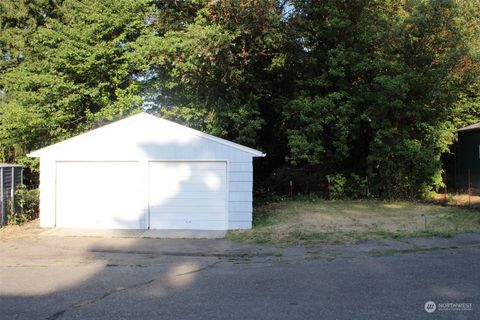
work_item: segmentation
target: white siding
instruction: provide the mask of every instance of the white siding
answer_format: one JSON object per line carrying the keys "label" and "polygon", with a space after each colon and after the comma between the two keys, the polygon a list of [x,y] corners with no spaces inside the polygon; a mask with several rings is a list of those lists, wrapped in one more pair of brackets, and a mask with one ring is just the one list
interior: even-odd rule
{"label": "white siding", "polygon": [[252,183],[250,182],[232,181],[230,183],[230,192],[237,191],[241,191],[252,192]]}
{"label": "white siding", "polygon": [[229,165],[229,229],[247,229],[252,227],[252,187],[253,175],[252,160],[250,156],[249,161],[244,161],[240,162],[236,161],[231,161]]}
{"label": "white siding", "polygon": [[249,182],[249,183],[253,182],[253,178],[252,171],[248,172],[244,171],[246,172],[231,172],[230,179],[230,181],[239,182]]}
{"label": "white siding", "polygon": [[230,201],[229,204],[229,212],[252,212],[252,203],[250,202],[244,202]]}
{"label": "white siding", "polygon": [[230,164],[230,168],[231,172],[252,172],[253,170],[252,165],[251,158],[246,162],[233,162],[233,160]]}
{"label": "white siding", "polygon": [[237,212],[233,211],[234,212],[230,212],[229,219],[230,219],[230,223],[233,223],[241,221],[246,222],[251,222],[249,221],[250,215],[249,217],[248,211],[241,212]]}
{"label": "white siding", "polygon": [[230,230],[241,229],[251,229],[252,227],[252,222],[250,221],[230,221],[229,228]]}
{"label": "white siding", "polygon": [[243,191],[230,191],[229,194],[229,200],[233,202],[237,202],[252,201],[252,193],[251,191],[247,192]]}
{"label": "white siding", "polygon": [[40,162],[40,227],[55,227],[55,209],[56,199],[55,195],[56,175],[56,168],[54,160],[42,158]]}

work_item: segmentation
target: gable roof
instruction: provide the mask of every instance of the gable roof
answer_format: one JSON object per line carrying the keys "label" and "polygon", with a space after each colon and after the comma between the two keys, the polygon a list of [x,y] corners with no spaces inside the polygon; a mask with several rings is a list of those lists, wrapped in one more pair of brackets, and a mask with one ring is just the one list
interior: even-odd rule
{"label": "gable roof", "polygon": [[458,130],[458,132],[463,132],[467,131],[480,130],[480,122],[478,123],[476,123],[465,127]]}
{"label": "gable roof", "polygon": [[68,145],[74,144],[81,141],[103,133],[105,131],[120,129],[125,125],[131,125],[135,123],[140,124],[143,122],[150,122],[155,121],[156,125],[169,127],[183,132],[187,134],[212,141],[222,145],[242,151],[256,157],[264,157],[266,154],[260,151],[220,138],[216,137],[194,129],[178,124],[174,122],[157,117],[144,112],[142,112],[137,114],[117,121],[79,135],[52,145],[39,149],[28,154],[29,157],[40,157],[54,150],[56,150]]}

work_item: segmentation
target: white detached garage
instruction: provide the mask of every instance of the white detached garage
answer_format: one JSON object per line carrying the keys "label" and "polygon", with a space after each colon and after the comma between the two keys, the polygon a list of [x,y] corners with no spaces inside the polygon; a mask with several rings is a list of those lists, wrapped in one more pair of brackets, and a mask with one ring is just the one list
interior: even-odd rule
{"label": "white detached garage", "polygon": [[28,156],[40,158],[40,223],[41,227],[128,229],[179,229],[220,230],[252,228],[252,189],[253,179],[252,158],[266,156],[261,152],[145,113],[141,113],[33,152]]}

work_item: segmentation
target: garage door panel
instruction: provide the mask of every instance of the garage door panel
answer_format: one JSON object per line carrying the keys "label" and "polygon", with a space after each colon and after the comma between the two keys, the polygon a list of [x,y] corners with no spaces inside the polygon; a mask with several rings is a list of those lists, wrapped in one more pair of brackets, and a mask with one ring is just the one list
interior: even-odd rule
{"label": "garage door panel", "polygon": [[226,203],[227,199],[226,168],[226,162],[149,162],[149,201],[150,229],[226,229]]}
{"label": "garage door panel", "polygon": [[177,213],[172,213],[168,214],[165,214],[161,216],[154,216],[151,220],[151,222],[157,223],[161,223],[163,221],[180,221],[183,223],[195,220],[195,221],[199,220],[218,221],[223,221],[225,220],[220,218],[216,219],[212,219],[205,213],[201,214],[197,214],[191,215],[193,214]]}
{"label": "garage door panel", "polygon": [[159,184],[158,187],[168,188],[169,186],[171,187],[173,183],[180,185],[180,186],[185,185],[193,185],[198,188],[202,187],[208,190],[213,190],[219,186],[223,187],[226,185],[225,181],[221,181],[216,179],[224,178],[224,176],[212,176],[216,178],[208,177],[209,178],[204,177],[200,178],[196,177],[191,177],[183,179],[177,180],[178,178],[173,175],[171,176],[164,176],[163,174],[162,179],[166,184]]}
{"label": "garage door panel", "polygon": [[158,199],[153,203],[150,204],[150,210],[158,210],[162,209],[169,210],[173,208],[180,208],[187,207],[191,208],[191,207],[200,209],[204,207],[208,209],[209,208],[217,207],[221,208],[225,208],[225,197],[220,198],[190,198],[192,199],[184,198],[174,198],[176,199],[168,198]]}
{"label": "garage door panel", "polygon": [[[212,197],[216,199],[220,199],[225,200],[226,198],[226,193],[223,191],[212,191],[202,192],[183,190],[184,191],[175,196],[178,199],[208,199]],[[160,194],[156,193],[156,199],[163,200],[170,199],[170,197],[164,194]]]}
{"label": "garage door panel", "polygon": [[209,192],[213,192],[217,191],[222,192],[226,189],[226,183],[222,183],[213,185],[207,185],[204,183],[179,182],[171,183],[173,182],[167,183],[167,181],[165,185],[155,185],[150,184],[150,188],[153,188],[154,192],[159,196],[165,196],[162,194],[168,192],[169,195],[180,195],[186,192],[196,192],[200,191]]}
{"label": "garage door panel", "polygon": [[169,214],[185,214],[191,216],[203,215],[208,216],[212,216],[216,219],[223,219],[223,214],[225,210],[224,206],[206,206],[208,205],[201,206],[197,206],[191,205],[193,206],[168,206],[164,207],[160,206],[150,206],[150,216],[160,217],[160,218]]}
{"label": "garage door panel", "polygon": [[144,198],[142,194],[142,178],[140,166],[137,162],[57,162],[56,219],[56,226],[61,227],[88,228],[146,228],[146,218],[144,212]]}
{"label": "garage door panel", "polygon": [[223,169],[221,170],[215,169],[217,170],[202,169],[196,166],[192,171],[192,167],[182,166],[174,167],[171,166],[167,167],[154,168],[153,170],[160,170],[165,177],[173,176],[183,178],[187,178],[191,179],[194,178],[199,179],[207,177],[214,175],[224,175],[225,173]]}
{"label": "garage door panel", "polygon": [[203,170],[207,170],[223,172],[223,168],[218,164],[225,164],[224,162],[208,161],[152,161],[149,163],[154,163],[155,168],[163,168],[171,170],[171,169],[186,168],[190,168],[192,164],[198,169]]}
{"label": "garage door panel", "polygon": [[186,221],[178,220],[167,220],[163,219],[155,222],[156,229],[182,229],[205,230],[225,230],[225,220],[191,220]]}
{"label": "garage door panel", "polygon": [[[57,162],[57,226],[62,227],[89,228],[146,228],[150,224],[151,229],[206,229],[223,230],[226,226],[226,205],[227,201],[226,162],[149,162],[148,190],[144,164],[133,162]],[[148,221],[146,212],[147,194],[148,198],[150,216]]]}

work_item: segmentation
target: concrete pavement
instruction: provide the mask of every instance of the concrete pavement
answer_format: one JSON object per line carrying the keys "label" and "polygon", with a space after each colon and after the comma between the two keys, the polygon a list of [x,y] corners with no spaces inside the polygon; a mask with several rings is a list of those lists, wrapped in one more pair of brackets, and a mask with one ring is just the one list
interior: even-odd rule
{"label": "concrete pavement", "polygon": [[[335,246],[319,245],[278,248],[266,245],[235,244],[227,240],[212,240],[64,237],[35,237],[0,241],[0,319],[286,319],[480,319],[480,234],[465,234],[450,239],[432,238],[380,241],[370,241],[351,246]],[[441,310],[450,303],[470,303],[471,310]],[[426,301],[434,301],[438,309],[432,313],[427,313],[424,308]]]}
{"label": "concrete pavement", "polygon": [[82,229],[60,228],[53,228],[45,231],[39,235],[44,236],[73,237],[88,237],[111,238],[143,238],[166,239],[217,239],[225,237],[226,231],[220,230],[179,230],[171,229],[167,230],[153,229],[143,230],[145,229],[106,229],[108,230],[100,229]]}

